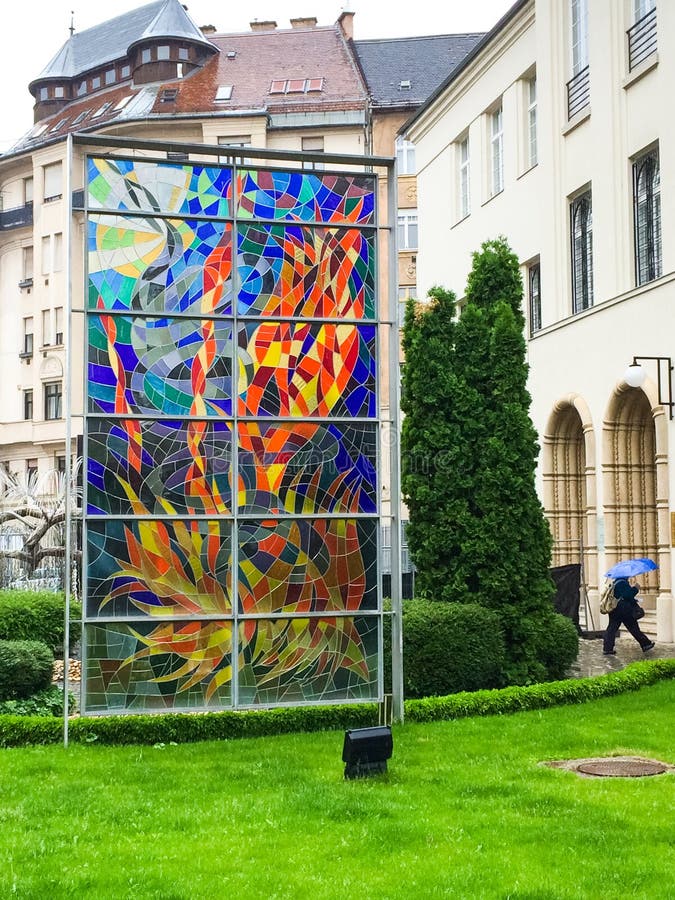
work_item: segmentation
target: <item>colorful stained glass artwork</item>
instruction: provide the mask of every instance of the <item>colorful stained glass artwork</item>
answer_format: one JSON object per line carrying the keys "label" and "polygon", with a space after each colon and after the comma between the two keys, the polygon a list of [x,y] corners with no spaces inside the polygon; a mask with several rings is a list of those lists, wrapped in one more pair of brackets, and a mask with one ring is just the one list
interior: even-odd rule
{"label": "colorful stained glass artwork", "polygon": [[87,486],[87,511],[89,515],[228,515],[231,511],[232,424],[226,421],[180,420],[159,419],[155,420],[93,418],[89,420],[86,482]]}
{"label": "colorful stained glass artwork", "polygon": [[[86,548],[83,712],[186,710],[376,699],[380,690],[381,611],[378,566],[378,468],[377,341],[375,177],[365,174],[250,169],[239,177],[234,210],[231,174],[227,167],[110,159],[89,159],[87,388],[85,426],[85,544]],[[233,234],[238,240],[233,272]]]}
{"label": "colorful stained glass artwork", "polygon": [[377,508],[377,425],[368,423],[318,422],[290,422],[281,420],[273,423],[239,423],[238,428],[238,445],[239,475],[238,496],[239,512],[246,514],[278,512],[293,514],[331,513],[335,514],[356,513],[376,514]]}
{"label": "colorful stained glass artwork", "polygon": [[227,416],[232,414],[232,324],[227,320],[176,318],[169,317],[155,318],[114,315],[89,315],[89,357],[88,362],[89,408],[90,412],[115,413],[122,415],[161,413],[168,416]]}
{"label": "colorful stained glass artwork", "polygon": [[[147,622],[91,624],[87,627],[84,660],[85,707],[88,712],[141,712],[212,709],[219,709],[232,705],[232,620],[196,621],[166,622],[160,624]],[[195,633],[207,634],[203,649],[196,653]]]}
{"label": "colorful stained glass artwork", "polygon": [[280,220],[340,224],[375,225],[375,176],[344,174],[332,174],[323,172],[259,170],[241,171],[238,176],[237,193],[238,202],[237,215],[240,219]]}
{"label": "colorful stained glass artwork", "polygon": [[250,639],[241,642],[238,700],[241,707],[289,703],[302,704],[370,700],[377,696],[378,642],[378,616],[276,619],[243,622],[239,631],[250,628]]}
{"label": "colorful stained glass artwork", "polygon": [[271,322],[251,323],[239,328],[239,415],[287,417],[333,416],[376,417],[376,326],[366,325]]}
{"label": "colorful stained glass artwork", "polygon": [[231,168],[209,165],[165,163],[116,158],[90,158],[88,160],[88,208],[147,214],[157,213],[179,217],[203,216],[227,217],[230,212],[232,173]]}
{"label": "colorful stained glass artwork", "polygon": [[323,519],[266,519],[259,522],[242,522],[239,527],[239,606],[242,613],[264,613],[353,612],[377,609],[377,536],[376,521],[372,519]]}
{"label": "colorful stained glass artwork", "polygon": [[[219,616],[231,615],[231,522],[219,520],[90,519],[87,530],[87,550],[88,578],[87,615],[93,618],[136,617],[157,617],[161,618]],[[199,635],[195,633],[195,654],[205,649],[199,643]]]}
{"label": "colorful stained glass artwork", "polygon": [[239,230],[237,262],[240,280],[238,296],[239,315],[260,315],[305,318],[375,318],[375,232],[370,230],[314,227],[295,225],[241,225]]}
{"label": "colorful stained glass artwork", "polygon": [[88,307],[92,310],[114,310],[153,313],[185,313],[199,315],[230,314],[232,302],[231,270],[232,266],[232,248],[231,225],[224,222],[135,217],[99,214],[90,216],[88,223]]}

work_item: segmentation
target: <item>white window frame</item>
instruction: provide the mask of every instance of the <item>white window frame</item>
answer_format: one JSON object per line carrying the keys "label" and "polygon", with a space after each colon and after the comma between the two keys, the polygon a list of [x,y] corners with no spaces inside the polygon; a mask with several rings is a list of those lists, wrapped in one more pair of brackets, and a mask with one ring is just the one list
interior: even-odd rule
{"label": "white window frame", "polygon": [[493,197],[503,191],[504,187],[503,133],[503,108],[501,104],[490,113],[490,185],[491,189],[490,196]]}
{"label": "white window frame", "polygon": [[398,250],[414,250],[418,249],[418,210],[415,208],[398,209],[397,222],[398,246]]}
{"label": "white window frame", "polygon": [[576,75],[589,64],[588,45],[588,0],[570,0],[569,12],[570,16],[570,59],[572,76]]}
{"label": "white window frame", "polygon": [[[301,138],[301,148],[303,152],[321,153],[325,152],[325,142],[323,136],[314,135]],[[303,163],[303,169],[308,170],[323,170],[325,167],[325,163],[318,161],[308,162]]]}
{"label": "white window frame", "polygon": [[460,220],[469,216],[471,211],[470,159],[470,142],[469,135],[467,134],[457,142],[457,159],[458,163],[457,167],[458,177],[458,214]]}
{"label": "white window frame", "polygon": [[416,173],[415,152],[415,144],[398,135],[396,138],[395,144],[398,175],[413,175]]}
{"label": "white window frame", "polygon": [[537,80],[535,74],[530,77],[527,81],[527,155],[528,167],[531,168],[538,164],[537,122]]}
{"label": "white window frame", "polygon": [[63,179],[62,162],[60,161],[43,166],[43,201],[48,201],[62,198],[63,186]]}

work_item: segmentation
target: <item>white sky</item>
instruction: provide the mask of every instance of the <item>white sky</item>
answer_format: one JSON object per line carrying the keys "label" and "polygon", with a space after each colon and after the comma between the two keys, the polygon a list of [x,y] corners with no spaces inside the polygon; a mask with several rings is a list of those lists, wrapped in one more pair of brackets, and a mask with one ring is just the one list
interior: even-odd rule
{"label": "white sky", "polygon": [[[275,20],[280,28],[288,28],[290,17],[315,16],[320,26],[335,23],[343,8],[353,9],[355,38],[360,39],[481,31],[488,31],[513,4],[514,0],[350,0],[251,0],[238,4],[227,0],[184,0],[191,15],[199,27],[210,23],[220,32],[247,31],[251,20]],[[0,62],[0,82],[2,86],[2,118],[0,126],[0,152],[6,149],[31,127],[33,99],[27,90],[28,83],[38,75],[68,38],[72,9],[76,31],[82,31],[129,10],[145,5],[142,0],[114,0],[110,4],[81,0],[24,0],[14,4],[12,13],[4,12],[6,25]],[[10,18],[21,15],[21,35],[13,28]]]}

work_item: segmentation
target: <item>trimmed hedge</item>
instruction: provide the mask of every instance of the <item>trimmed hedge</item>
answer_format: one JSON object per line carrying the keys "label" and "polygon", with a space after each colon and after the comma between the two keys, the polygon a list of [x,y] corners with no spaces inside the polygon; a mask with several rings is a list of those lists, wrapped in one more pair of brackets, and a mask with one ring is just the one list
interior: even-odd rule
{"label": "trimmed hedge", "polygon": [[[118,745],[167,743],[173,741],[180,743],[276,735],[286,733],[347,729],[377,724],[378,710],[375,704],[359,704],[354,706],[312,707],[240,712],[95,717],[84,717],[70,721],[69,734],[72,742]],[[675,659],[635,662],[621,671],[599,676],[533,685],[464,693],[405,702],[405,715],[408,722],[423,722],[448,720],[477,715],[496,715],[584,702],[639,689],[665,679],[675,678]],[[62,741],[62,724],[56,719],[21,716],[0,716],[0,747],[14,747],[38,744],[56,744]]]}
{"label": "trimmed hedge", "polygon": [[53,653],[47,645],[38,641],[0,641],[0,700],[17,699],[25,699],[40,691],[48,688],[51,684],[54,660]]}
{"label": "trimmed hedge", "polygon": [[566,673],[578,656],[579,648],[579,635],[576,627],[570,618],[554,612],[547,616],[534,621],[532,632],[532,645],[537,659],[544,667],[546,671],[546,680],[564,679]]}
{"label": "trimmed hedge", "polygon": [[[56,655],[63,651],[64,628],[65,597],[63,592],[11,590],[0,590],[0,640],[34,640],[41,641],[49,646]],[[70,634],[71,645],[80,639],[81,604],[75,600],[71,600],[71,611]]]}
{"label": "trimmed hedge", "polygon": [[[414,599],[404,601],[402,615],[404,664],[403,671],[405,697],[417,698],[498,687],[503,683],[502,674],[505,658],[505,650],[503,634],[497,613],[479,605]],[[385,655],[385,671],[391,672],[389,661]]]}

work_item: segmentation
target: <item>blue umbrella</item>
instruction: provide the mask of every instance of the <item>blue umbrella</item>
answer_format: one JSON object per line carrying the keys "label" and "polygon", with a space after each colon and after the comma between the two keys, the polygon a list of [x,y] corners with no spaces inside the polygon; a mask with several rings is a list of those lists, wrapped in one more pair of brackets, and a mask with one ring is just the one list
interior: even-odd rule
{"label": "blue umbrella", "polygon": [[616,564],[605,573],[605,577],[613,578],[613,579],[630,577],[657,569],[658,565],[651,559],[642,557],[621,561]]}

